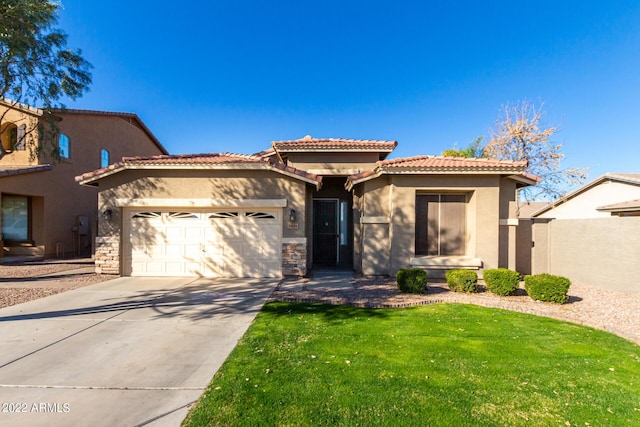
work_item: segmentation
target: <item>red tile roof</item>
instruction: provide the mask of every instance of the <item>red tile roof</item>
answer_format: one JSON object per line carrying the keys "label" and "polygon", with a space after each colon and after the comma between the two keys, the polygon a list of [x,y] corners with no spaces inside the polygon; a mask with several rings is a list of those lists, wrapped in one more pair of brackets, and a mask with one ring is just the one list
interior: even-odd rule
{"label": "red tile roof", "polygon": [[0,166],[0,177],[5,176],[9,176],[21,174],[32,173],[46,171],[53,169],[51,164],[42,164],[44,165],[24,166],[13,166],[9,165],[5,166]]}
{"label": "red tile roof", "polygon": [[360,152],[364,151],[371,152],[382,152],[389,153],[394,150],[397,145],[397,141],[371,140],[342,139],[332,138],[314,138],[308,135],[303,138],[294,140],[273,141],[272,146],[275,150],[280,152],[309,151],[347,151]]}
{"label": "red tile roof", "polygon": [[506,161],[482,158],[468,158],[433,156],[422,155],[381,161],[376,163],[373,170],[365,171],[358,174],[352,175],[347,178],[347,185],[352,186],[357,183],[387,173],[412,173],[417,174],[440,173],[488,173],[520,175],[528,180],[539,181],[537,177],[525,173],[524,170],[527,165],[527,161]]}
{"label": "red tile roof", "polygon": [[469,169],[492,169],[497,168],[501,169],[510,168],[520,171],[528,164],[524,161],[503,161],[494,159],[480,158],[468,158],[454,157],[432,156],[422,155],[388,160],[377,162],[376,166],[388,168],[427,168],[450,169],[458,169],[462,168]]}
{"label": "red tile roof", "polygon": [[170,169],[176,167],[202,167],[227,164],[243,165],[255,164],[262,165],[266,168],[289,175],[294,175],[302,178],[319,186],[321,182],[321,177],[268,159],[255,156],[230,153],[209,153],[207,154],[193,154],[123,157],[122,161],[108,166],[108,167],[89,172],[76,177],[75,180],[83,184],[87,184],[108,175],[119,172],[126,169],[136,169],[144,167],[154,167]]}

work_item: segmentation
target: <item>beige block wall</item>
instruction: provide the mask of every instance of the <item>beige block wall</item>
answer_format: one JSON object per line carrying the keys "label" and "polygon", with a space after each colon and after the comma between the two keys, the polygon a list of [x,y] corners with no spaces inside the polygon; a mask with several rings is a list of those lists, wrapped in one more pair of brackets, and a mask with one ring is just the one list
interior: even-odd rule
{"label": "beige block wall", "polygon": [[567,277],[574,283],[631,293],[640,294],[640,286],[637,281],[640,276],[640,217],[611,217],[571,220],[553,220],[547,224],[534,224],[533,274],[549,273]]}

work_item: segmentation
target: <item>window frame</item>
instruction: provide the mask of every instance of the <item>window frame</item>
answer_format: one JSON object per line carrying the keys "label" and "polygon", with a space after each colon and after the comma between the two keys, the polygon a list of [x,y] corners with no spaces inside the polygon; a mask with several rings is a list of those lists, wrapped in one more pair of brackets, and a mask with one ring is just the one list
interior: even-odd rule
{"label": "window frame", "polygon": [[[441,191],[439,192],[418,192],[415,196],[415,239],[414,252],[416,256],[465,256],[467,252],[467,220],[470,197],[469,192]],[[442,237],[453,230],[455,234],[451,237]],[[435,206],[438,210],[429,212],[429,205]],[[435,243],[433,232],[434,228],[438,234]]]}
{"label": "window frame", "polygon": [[105,168],[109,166],[110,162],[110,154],[108,150],[103,148],[100,152],[100,168]]}
{"label": "window frame", "polygon": [[[32,198],[29,196],[14,194],[2,194],[0,200],[0,219],[2,223],[2,227],[0,227],[0,237],[4,242],[8,246],[24,244],[33,242],[32,237]],[[26,200],[27,217],[26,232],[26,239],[5,239],[4,232],[5,221],[4,208],[4,201],[8,198],[22,198]]]}
{"label": "window frame", "polygon": [[[63,133],[61,133],[58,138],[58,152],[61,159],[69,159],[71,158],[70,154],[71,150],[71,144],[69,136]],[[66,145],[65,149],[63,151],[62,145],[63,141],[65,141]]]}

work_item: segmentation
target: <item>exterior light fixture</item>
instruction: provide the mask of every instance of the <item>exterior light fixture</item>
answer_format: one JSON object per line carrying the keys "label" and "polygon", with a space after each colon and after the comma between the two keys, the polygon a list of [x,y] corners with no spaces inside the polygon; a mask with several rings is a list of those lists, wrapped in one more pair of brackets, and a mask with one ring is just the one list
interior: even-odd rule
{"label": "exterior light fixture", "polygon": [[112,210],[109,208],[108,208],[102,212],[102,216],[105,221],[111,221],[112,215]]}
{"label": "exterior light fixture", "polygon": [[289,214],[289,221],[291,222],[295,222],[296,220],[296,213],[295,209],[290,209]]}

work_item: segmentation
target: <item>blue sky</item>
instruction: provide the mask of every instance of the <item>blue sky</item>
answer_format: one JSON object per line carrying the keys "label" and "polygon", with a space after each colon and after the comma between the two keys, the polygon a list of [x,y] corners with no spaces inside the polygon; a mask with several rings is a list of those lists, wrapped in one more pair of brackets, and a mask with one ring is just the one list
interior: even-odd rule
{"label": "blue sky", "polygon": [[177,2],[137,0],[64,0],[59,25],[69,34],[69,46],[82,48],[84,56],[94,65],[92,91],[67,107],[137,113],[172,154],[229,151],[249,154],[267,148],[272,140],[300,138],[308,134],[318,137],[397,140],[399,145],[392,157],[440,153],[454,144],[465,146],[479,135],[487,135],[504,104],[525,100],[545,103],[546,123],[561,127],[554,140],[562,144],[566,159],[563,166],[590,167],[590,180],[606,172],[640,172],[640,1],[539,1],[535,2],[417,1],[203,1]]}

